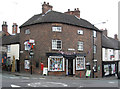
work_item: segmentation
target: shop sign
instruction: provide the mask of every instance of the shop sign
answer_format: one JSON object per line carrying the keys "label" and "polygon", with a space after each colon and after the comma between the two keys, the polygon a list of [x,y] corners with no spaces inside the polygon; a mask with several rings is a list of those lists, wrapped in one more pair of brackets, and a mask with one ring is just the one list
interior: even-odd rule
{"label": "shop sign", "polygon": [[30,38],[29,43],[35,43],[35,40],[31,39]]}
{"label": "shop sign", "polygon": [[48,69],[49,68],[45,67],[43,69],[43,75],[47,75],[48,73]]}
{"label": "shop sign", "polygon": [[73,48],[68,48],[68,51],[75,51],[75,49]]}

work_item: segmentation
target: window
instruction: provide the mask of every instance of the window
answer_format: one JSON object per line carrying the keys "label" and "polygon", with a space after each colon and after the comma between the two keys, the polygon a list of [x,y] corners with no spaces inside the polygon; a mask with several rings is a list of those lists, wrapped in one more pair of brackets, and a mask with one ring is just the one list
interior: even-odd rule
{"label": "window", "polygon": [[48,58],[48,70],[51,71],[64,71],[64,58],[61,56],[62,57],[58,56],[52,56]]}
{"label": "window", "polygon": [[83,35],[83,30],[78,30],[78,34]]}
{"label": "window", "polygon": [[79,51],[83,51],[83,42],[82,41],[78,41],[78,49]]}
{"label": "window", "polygon": [[108,53],[106,48],[105,51],[105,59],[107,59]]}
{"label": "window", "polygon": [[97,60],[94,60],[94,69],[93,67],[95,73],[96,71],[97,73]]}
{"label": "window", "polygon": [[95,31],[93,31],[93,37],[97,37],[97,32]]}
{"label": "window", "polygon": [[26,29],[28,30],[25,30],[25,34],[30,34],[30,29]]}
{"label": "window", "polygon": [[52,27],[52,31],[55,32],[61,32],[62,31],[62,27],[56,27],[58,26],[54,27],[56,26]]}
{"label": "window", "polygon": [[10,52],[10,45],[7,45],[7,52]]}
{"label": "window", "polygon": [[61,50],[62,48],[62,41],[60,40],[52,40],[52,49],[55,50]]}
{"label": "window", "polygon": [[85,58],[83,57],[77,57],[76,60],[76,70],[81,70],[85,69]]}
{"label": "window", "polygon": [[97,51],[97,47],[98,46],[94,45],[94,53],[98,52]]}

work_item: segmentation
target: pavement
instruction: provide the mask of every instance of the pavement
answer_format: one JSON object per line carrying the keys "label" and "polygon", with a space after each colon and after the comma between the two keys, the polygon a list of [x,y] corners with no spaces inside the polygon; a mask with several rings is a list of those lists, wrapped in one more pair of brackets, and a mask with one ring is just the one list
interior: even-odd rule
{"label": "pavement", "polygon": [[12,75],[25,77],[29,77],[40,78],[55,79],[71,79],[75,80],[73,79],[84,80],[117,80],[119,79],[115,76],[106,77],[100,78],[83,78],[72,76],[57,76],[45,75],[47,76],[38,74],[33,74],[31,75],[30,73],[26,73],[14,72],[2,71],[2,74],[6,73]]}

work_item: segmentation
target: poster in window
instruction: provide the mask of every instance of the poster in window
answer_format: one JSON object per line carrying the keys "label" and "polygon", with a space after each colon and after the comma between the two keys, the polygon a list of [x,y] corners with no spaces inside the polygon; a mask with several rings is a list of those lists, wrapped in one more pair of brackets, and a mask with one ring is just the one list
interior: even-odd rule
{"label": "poster in window", "polygon": [[30,69],[30,61],[29,60],[25,60],[25,65],[24,63],[25,69]]}
{"label": "poster in window", "polygon": [[58,58],[60,57],[56,58],[50,58],[50,70],[53,71],[62,71],[63,69],[63,58]]}

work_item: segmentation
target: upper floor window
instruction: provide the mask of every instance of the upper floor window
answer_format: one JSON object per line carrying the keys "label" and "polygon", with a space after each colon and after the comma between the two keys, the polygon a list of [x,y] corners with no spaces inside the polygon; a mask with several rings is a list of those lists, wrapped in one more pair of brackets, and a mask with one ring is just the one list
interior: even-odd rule
{"label": "upper floor window", "polygon": [[83,51],[84,47],[83,49],[83,42],[82,41],[78,41],[78,49],[79,51]]}
{"label": "upper floor window", "polygon": [[7,52],[10,52],[10,45],[7,45]]}
{"label": "upper floor window", "polygon": [[95,31],[93,31],[93,37],[97,37],[97,32]]}
{"label": "upper floor window", "polygon": [[52,29],[53,32],[62,32],[62,27],[58,26],[53,26]]}
{"label": "upper floor window", "polygon": [[98,52],[97,51],[97,47],[98,46],[94,45],[94,53]]}
{"label": "upper floor window", "polygon": [[62,41],[60,40],[52,40],[52,49],[55,50],[61,50],[62,48]]}
{"label": "upper floor window", "polygon": [[25,32],[25,34],[30,34],[30,29],[26,29]]}
{"label": "upper floor window", "polygon": [[83,30],[78,30],[77,33],[81,35],[83,35]]}

